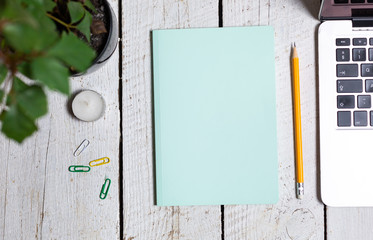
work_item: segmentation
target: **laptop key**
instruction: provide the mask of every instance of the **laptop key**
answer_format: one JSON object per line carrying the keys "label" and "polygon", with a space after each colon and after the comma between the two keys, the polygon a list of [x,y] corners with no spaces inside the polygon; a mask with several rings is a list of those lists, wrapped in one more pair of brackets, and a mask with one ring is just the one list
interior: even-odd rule
{"label": "laptop key", "polygon": [[349,111],[338,111],[337,114],[337,123],[339,127],[346,127],[351,126],[351,112]]}
{"label": "laptop key", "polygon": [[373,79],[367,79],[365,82],[365,91],[368,92],[373,92]]}
{"label": "laptop key", "polygon": [[354,108],[355,106],[355,100],[354,95],[338,95],[337,98],[337,108],[341,109],[346,108]]}
{"label": "laptop key", "polygon": [[[337,64],[337,77],[357,77],[358,75],[358,64]],[[373,70],[373,63],[372,65],[372,72]]]}
{"label": "laptop key", "polygon": [[359,93],[363,92],[363,84],[361,79],[356,79],[358,80],[337,80],[337,92],[340,93]]}
{"label": "laptop key", "polygon": [[370,111],[370,126],[373,126],[373,111]]}
{"label": "laptop key", "polygon": [[369,51],[368,53],[369,57],[368,56],[369,61],[373,61],[373,48],[369,48],[368,52]]}
{"label": "laptop key", "polygon": [[348,3],[348,0],[334,0],[335,5],[336,4],[339,4]]}
{"label": "laptop key", "polygon": [[339,46],[349,46],[350,44],[350,39],[348,38],[337,38],[336,41],[336,45]]}
{"label": "laptop key", "polygon": [[350,61],[350,52],[349,48],[340,48],[336,50],[336,60],[339,61]]}
{"label": "laptop key", "polygon": [[360,95],[358,96],[357,97],[357,102],[358,108],[371,108],[371,96],[369,95]]}
{"label": "laptop key", "polygon": [[366,49],[364,48],[355,48],[352,50],[353,54],[353,61],[366,61]]}
{"label": "laptop key", "polygon": [[351,0],[351,3],[365,3],[365,0]]}
{"label": "laptop key", "polygon": [[356,46],[362,46],[367,45],[367,38],[353,38],[353,45]]}
{"label": "laptop key", "polygon": [[365,111],[354,111],[354,126],[367,126],[367,112]]}
{"label": "laptop key", "polygon": [[373,76],[373,64],[361,64],[361,76],[366,77],[368,77]]}

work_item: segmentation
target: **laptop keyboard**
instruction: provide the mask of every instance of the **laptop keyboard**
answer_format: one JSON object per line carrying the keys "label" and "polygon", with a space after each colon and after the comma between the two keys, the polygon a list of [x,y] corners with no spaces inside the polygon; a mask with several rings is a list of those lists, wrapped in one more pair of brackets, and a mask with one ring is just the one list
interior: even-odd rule
{"label": "laptop keyboard", "polygon": [[373,0],[334,0],[334,3],[337,4],[344,4],[353,3],[351,4],[356,3],[373,3]]}
{"label": "laptop keyboard", "polygon": [[373,84],[373,38],[336,38],[336,73],[337,79],[336,83],[337,99],[337,126],[342,128],[351,127],[360,128],[364,127],[373,129],[373,110],[372,106]]}

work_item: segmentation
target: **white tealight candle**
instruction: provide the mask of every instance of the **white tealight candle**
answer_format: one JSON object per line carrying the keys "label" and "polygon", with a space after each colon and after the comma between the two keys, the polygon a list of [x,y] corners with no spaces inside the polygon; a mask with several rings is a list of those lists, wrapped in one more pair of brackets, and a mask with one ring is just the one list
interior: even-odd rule
{"label": "white tealight candle", "polygon": [[94,121],[98,119],[102,116],[105,109],[105,104],[103,99],[101,95],[94,91],[89,90],[85,90],[76,95],[72,102],[72,110],[75,116],[79,119],[85,121]]}

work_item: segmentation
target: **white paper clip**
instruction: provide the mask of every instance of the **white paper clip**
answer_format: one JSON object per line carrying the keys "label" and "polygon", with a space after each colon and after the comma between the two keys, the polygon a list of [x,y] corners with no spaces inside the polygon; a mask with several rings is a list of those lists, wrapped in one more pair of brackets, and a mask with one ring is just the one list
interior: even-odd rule
{"label": "white paper clip", "polygon": [[89,140],[85,139],[83,141],[78,147],[75,151],[73,155],[76,157],[80,155],[88,146],[90,144]]}

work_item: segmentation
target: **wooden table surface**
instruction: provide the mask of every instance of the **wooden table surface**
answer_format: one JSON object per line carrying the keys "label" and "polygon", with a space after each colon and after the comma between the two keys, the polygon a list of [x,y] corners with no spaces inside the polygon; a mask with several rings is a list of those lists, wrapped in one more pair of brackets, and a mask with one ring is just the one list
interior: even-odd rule
{"label": "wooden table surface", "polygon": [[[115,53],[105,66],[91,75],[71,79],[71,90],[92,89],[102,94],[106,102],[106,111],[104,117],[94,123],[80,122],[68,113],[68,98],[56,93],[49,93],[49,113],[39,121],[39,131],[20,145],[0,136],[0,239],[124,239],[128,240],[141,239],[149,240],[156,239],[329,239],[373,239],[373,208],[332,208],[324,206],[320,199],[318,135],[318,116],[317,39],[319,0],[122,0],[110,0],[120,22],[121,41]],[[219,206],[162,207],[154,206],[154,160],[152,110],[151,44],[150,31],[156,29],[243,26],[251,26],[272,25],[275,31],[278,147],[280,200],[276,205],[241,205]],[[301,93],[305,187],[305,197],[301,201],[296,199],[295,194],[291,80],[290,67],[291,42],[296,42],[300,59]],[[88,173],[71,173],[67,171],[68,166],[74,164],[86,164],[91,160],[106,156],[111,158],[110,164],[94,168]],[[99,193],[106,176],[113,180],[106,200],[99,200]],[[73,152],[83,139],[91,140],[91,145],[78,157],[74,157]]]}

